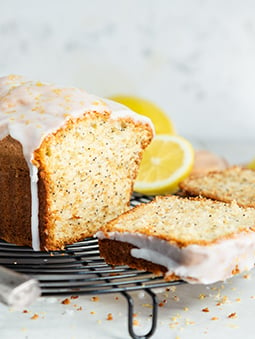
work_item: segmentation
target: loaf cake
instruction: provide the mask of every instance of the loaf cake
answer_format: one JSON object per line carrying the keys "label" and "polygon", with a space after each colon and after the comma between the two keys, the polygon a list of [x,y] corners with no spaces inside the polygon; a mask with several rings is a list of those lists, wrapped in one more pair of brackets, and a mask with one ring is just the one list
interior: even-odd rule
{"label": "loaf cake", "polygon": [[107,263],[114,265],[128,265],[133,268],[144,270],[163,275],[166,280],[181,279],[191,283],[197,283],[208,284],[224,280],[242,271],[251,269],[254,265],[255,259],[255,209],[239,207],[235,202],[230,204],[203,198],[182,198],[175,196],[164,196],[155,198],[152,202],[138,206],[111,221],[96,234],[99,240],[100,253]]}
{"label": "loaf cake", "polygon": [[0,239],[20,245],[32,246],[36,250],[52,250],[61,249],[66,245],[91,236],[104,224],[129,209],[129,201],[143,151],[153,138],[153,127],[149,119],[133,112],[124,106],[89,94],[83,90],[76,88],[64,88],[41,82],[29,81],[20,76],[12,75],[0,78],[0,184],[1,188],[0,211]]}
{"label": "loaf cake", "polygon": [[201,176],[192,176],[186,179],[179,185],[182,192],[190,196],[201,196],[225,202],[230,202],[234,200],[239,206],[248,207],[255,207],[255,172],[254,170],[237,166],[232,166],[232,167],[219,171],[213,171]]}

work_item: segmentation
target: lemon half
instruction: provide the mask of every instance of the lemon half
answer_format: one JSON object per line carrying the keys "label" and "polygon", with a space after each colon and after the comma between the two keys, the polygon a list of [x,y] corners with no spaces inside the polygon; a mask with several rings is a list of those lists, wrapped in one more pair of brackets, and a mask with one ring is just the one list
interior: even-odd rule
{"label": "lemon half", "polygon": [[193,167],[194,161],[194,150],[191,144],[183,137],[175,135],[163,134],[165,135],[156,135],[149,146],[145,149],[139,170],[137,178],[134,185],[134,191],[145,194],[151,195],[173,193],[178,190],[178,184],[189,175]]}
{"label": "lemon half", "polygon": [[139,114],[149,117],[154,125],[156,134],[175,134],[175,130],[173,124],[168,116],[156,105],[148,100],[142,99],[138,97],[133,96],[121,95],[117,95],[109,98],[114,101],[118,102],[128,107],[132,110]]}

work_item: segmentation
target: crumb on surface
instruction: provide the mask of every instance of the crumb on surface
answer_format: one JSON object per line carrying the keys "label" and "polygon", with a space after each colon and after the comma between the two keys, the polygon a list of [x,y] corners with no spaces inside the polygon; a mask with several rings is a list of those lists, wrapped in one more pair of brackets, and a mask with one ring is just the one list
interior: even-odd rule
{"label": "crumb on surface", "polygon": [[75,295],[74,295],[69,298],[74,299],[76,299],[80,297],[76,295]]}
{"label": "crumb on surface", "polygon": [[237,318],[237,316],[236,312],[234,312],[230,314],[229,313],[228,318],[233,319],[233,318]]}
{"label": "crumb on surface", "polygon": [[97,313],[95,311],[92,311],[89,313],[93,315]]}
{"label": "crumb on surface", "polygon": [[30,319],[35,320],[39,318],[39,316],[36,312]]}
{"label": "crumb on surface", "polygon": [[244,274],[243,277],[245,279],[250,279],[250,274]]}
{"label": "crumb on surface", "polygon": [[193,325],[196,323],[194,321],[187,319],[185,319],[185,324],[188,325]]}
{"label": "crumb on surface", "polygon": [[179,322],[173,322],[169,324],[170,329],[171,328],[174,328],[178,326],[179,324]]}
{"label": "crumb on surface", "polygon": [[235,329],[239,328],[240,327],[235,324],[231,323],[227,325],[229,326],[227,327]]}
{"label": "crumb on surface", "polygon": [[136,319],[133,320],[133,325],[136,326],[140,325],[139,324],[139,321]]}
{"label": "crumb on surface", "polygon": [[204,308],[203,307],[202,312],[210,312],[210,309],[209,311],[208,307]]}
{"label": "crumb on surface", "polygon": [[201,293],[199,296],[199,299],[203,300],[206,296],[206,295]]}
{"label": "crumb on surface", "polygon": [[175,321],[180,318],[181,318],[181,316],[178,312],[177,314],[171,317],[172,322],[173,321]]}
{"label": "crumb on surface", "polygon": [[223,296],[217,303],[216,306],[219,306],[228,302],[229,302],[229,298],[227,296]]}
{"label": "crumb on surface", "polygon": [[152,305],[150,304],[142,304],[142,307],[152,308]]}
{"label": "crumb on surface", "polygon": [[112,313],[108,313],[107,316],[106,320],[110,320],[109,321],[113,320],[113,316]]}
{"label": "crumb on surface", "polygon": [[167,300],[165,299],[157,305],[160,307],[163,307],[167,302]]}
{"label": "crumb on surface", "polygon": [[232,275],[236,275],[240,273],[240,270],[237,264],[234,269],[232,271]]}
{"label": "crumb on surface", "polygon": [[218,320],[219,318],[215,316],[210,319],[212,320]]}
{"label": "crumb on surface", "polygon": [[70,299],[69,298],[65,298],[65,299],[61,301],[61,304],[67,305],[70,304]]}
{"label": "crumb on surface", "polygon": [[92,296],[90,300],[94,302],[98,302],[99,301],[99,297],[97,296],[93,296],[93,298]]}

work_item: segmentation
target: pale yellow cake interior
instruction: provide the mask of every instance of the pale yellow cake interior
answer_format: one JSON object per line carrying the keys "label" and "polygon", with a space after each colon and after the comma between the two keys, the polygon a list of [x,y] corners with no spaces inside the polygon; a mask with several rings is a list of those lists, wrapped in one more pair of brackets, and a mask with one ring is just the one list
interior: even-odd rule
{"label": "pale yellow cake interior", "polygon": [[186,246],[190,244],[200,244],[205,245],[222,239],[231,237],[243,231],[253,230],[255,223],[255,209],[251,208],[241,208],[234,203],[230,204],[214,201],[207,199],[195,199],[179,198],[175,196],[168,196],[166,197],[159,197],[151,203],[141,205],[106,225],[102,230],[106,236],[108,232],[127,232],[132,234],[137,233],[143,234],[149,236],[154,236],[177,244],[180,246]]}
{"label": "pale yellow cake interior", "polygon": [[47,191],[47,225],[46,232],[48,239],[48,244],[52,243],[62,245],[71,238],[75,241],[95,234],[99,227],[128,209],[134,179],[136,175],[140,161],[142,149],[146,146],[151,137],[151,130],[145,128],[141,123],[135,123],[129,119],[108,119],[107,114],[88,113],[85,118],[67,124],[67,126],[54,134],[47,137],[42,144],[35,158],[39,163],[44,173]]}
{"label": "pale yellow cake interior", "polygon": [[185,191],[193,195],[200,195],[214,199],[227,202],[234,200],[241,206],[255,207],[255,171],[250,169],[243,168],[236,166],[220,171],[211,172],[206,175],[203,175],[199,177],[192,177],[188,178],[181,183],[181,188]]}

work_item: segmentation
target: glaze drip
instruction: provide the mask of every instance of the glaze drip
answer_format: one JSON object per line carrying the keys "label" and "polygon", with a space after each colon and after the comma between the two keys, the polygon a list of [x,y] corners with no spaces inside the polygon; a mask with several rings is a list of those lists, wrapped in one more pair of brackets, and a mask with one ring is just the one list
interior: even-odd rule
{"label": "glaze drip", "polygon": [[136,247],[131,250],[131,254],[133,257],[147,260],[153,263],[161,265],[167,268],[166,276],[173,273],[182,279],[190,283],[210,284],[219,281],[223,281],[233,275],[233,272],[237,266],[240,272],[253,268],[255,259],[255,233],[250,231],[241,233],[232,238],[219,240],[218,242],[205,246],[193,244],[181,248],[170,243],[170,242],[152,236],[148,236],[138,233],[133,234],[126,232],[110,232],[106,235],[101,230],[95,235],[100,239],[111,239],[129,243]]}

